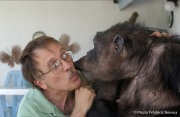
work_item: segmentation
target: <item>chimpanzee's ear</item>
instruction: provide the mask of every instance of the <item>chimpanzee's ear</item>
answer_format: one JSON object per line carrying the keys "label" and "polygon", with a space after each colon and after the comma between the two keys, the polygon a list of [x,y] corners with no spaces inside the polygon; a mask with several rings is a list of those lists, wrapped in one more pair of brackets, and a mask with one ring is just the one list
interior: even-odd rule
{"label": "chimpanzee's ear", "polygon": [[113,43],[114,51],[117,56],[121,51],[123,47],[124,41],[123,37],[119,35],[116,35],[114,38]]}

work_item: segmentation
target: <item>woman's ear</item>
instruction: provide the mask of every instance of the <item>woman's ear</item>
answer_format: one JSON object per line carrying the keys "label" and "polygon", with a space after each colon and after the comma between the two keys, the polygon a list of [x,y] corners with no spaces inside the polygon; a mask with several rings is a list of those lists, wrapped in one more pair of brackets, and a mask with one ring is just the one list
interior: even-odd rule
{"label": "woman's ear", "polygon": [[47,89],[47,84],[42,80],[35,80],[34,83],[35,84],[41,88],[43,89]]}
{"label": "woman's ear", "polygon": [[123,47],[124,41],[123,37],[120,35],[116,35],[114,38],[113,42],[113,46],[115,54],[118,55],[121,51]]}

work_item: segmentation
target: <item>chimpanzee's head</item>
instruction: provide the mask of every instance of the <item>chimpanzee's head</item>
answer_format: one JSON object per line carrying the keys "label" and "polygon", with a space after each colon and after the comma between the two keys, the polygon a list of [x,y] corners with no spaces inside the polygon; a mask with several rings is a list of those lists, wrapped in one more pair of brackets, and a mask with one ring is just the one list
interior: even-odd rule
{"label": "chimpanzee's head", "polygon": [[[83,57],[75,63],[75,65],[88,80],[92,81],[96,80],[104,81],[117,80],[120,78],[129,77],[137,73],[136,72],[136,71],[139,67],[140,63],[136,63],[139,62],[138,58],[133,58],[136,55],[143,56],[141,55],[147,52],[146,47],[151,42],[145,41],[148,36],[146,30],[139,25],[131,25],[127,23],[120,23],[118,24],[103,32],[98,32],[95,36],[93,41],[94,43],[94,49],[90,50],[87,54],[87,55]],[[132,58],[136,60],[132,61],[128,60]],[[125,75],[124,77],[124,72],[129,73]]]}

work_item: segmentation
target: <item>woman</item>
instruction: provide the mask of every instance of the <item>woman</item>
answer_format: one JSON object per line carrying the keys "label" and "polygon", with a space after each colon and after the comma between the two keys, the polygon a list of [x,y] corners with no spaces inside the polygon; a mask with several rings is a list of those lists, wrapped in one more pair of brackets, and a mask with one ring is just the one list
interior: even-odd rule
{"label": "woman", "polygon": [[20,61],[22,65],[22,71],[25,79],[32,84],[33,88],[24,96],[20,104],[18,111],[17,117],[55,117],[53,116],[62,117],[85,117],[87,112],[90,108],[92,104],[93,100],[95,96],[94,90],[93,90],[88,86],[83,85],[82,80],[78,72],[75,68],[72,58],[72,53],[64,48],[58,41],[51,37],[43,36],[29,42],[23,51],[21,56]]}

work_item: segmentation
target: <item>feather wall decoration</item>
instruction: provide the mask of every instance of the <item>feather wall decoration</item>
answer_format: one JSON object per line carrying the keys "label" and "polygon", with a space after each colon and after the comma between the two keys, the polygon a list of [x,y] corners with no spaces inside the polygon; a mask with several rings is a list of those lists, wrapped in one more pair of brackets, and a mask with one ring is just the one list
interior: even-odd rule
{"label": "feather wall decoration", "polygon": [[12,57],[15,63],[18,64],[19,64],[19,58],[22,51],[21,50],[20,46],[16,45],[17,46],[13,46],[12,49]]}
{"label": "feather wall decoration", "polygon": [[11,52],[12,53],[8,53],[5,51],[1,51],[0,54],[0,61],[3,63],[7,63],[10,67],[14,67],[15,63],[18,64],[19,64],[19,58],[22,51],[21,50],[20,46],[18,45],[16,45],[12,47]]}
{"label": "feather wall decoration", "polygon": [[11,67],[15,66],[14,65],[14,63],[11,57],[7,52],[3,51],[1,52],[0,53],[0,59],[2,63],[6,63]]}
{"label": "feather wall decoration", "polygon": [[73,54],[75,54],[80,51],[80,45],[76,42],[73,43],[69,45],[70,39],[69,35],[65,34],[62,34],[59,40],[60,43],[68,50],[72,51]]}

